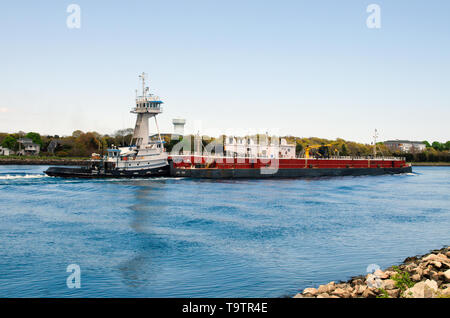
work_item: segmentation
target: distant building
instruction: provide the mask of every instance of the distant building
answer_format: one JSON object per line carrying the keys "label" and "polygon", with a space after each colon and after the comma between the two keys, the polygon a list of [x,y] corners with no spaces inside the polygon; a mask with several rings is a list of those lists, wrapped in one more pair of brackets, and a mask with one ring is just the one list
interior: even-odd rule
{"label": "distant building", "polygon": [[417,141],[399,140],[389,140],[384,142],[384,146],[385,144],[391,151],[412,152],[421,152],[425,150],[426,149],[426,145],[422,142]]}
{"label": "distant building", "polygon": [[51,141],[47,147],[47,151],[52,154],[54,154],[54,152],[57,147],[59,143],[58,140],[55,139],[51,140]]}
{"label": "distant building", "polygon": [[10,149],[6,148],[3,148],[1,145],[0,148],[0,155],[5,156],[9,156],[11,153]]}
{"label": "distant building", "polygon": [[33,142],[31,139],[27,138],[22,138],[18,140],[19,146],[19,151],[16,153],[19,155],[38,155],[40,152],[40,145]]}

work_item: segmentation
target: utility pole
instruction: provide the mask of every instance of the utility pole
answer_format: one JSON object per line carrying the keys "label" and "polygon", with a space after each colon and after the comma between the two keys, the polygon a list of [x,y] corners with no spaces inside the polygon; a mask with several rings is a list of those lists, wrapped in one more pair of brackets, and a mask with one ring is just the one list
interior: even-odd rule
{"label": "utility pole", "polygon": [[378,135],[377,129],[375,129],[373,138],[374,138],[373,144],[374,142],[373,151],[373,155],[375,159],[376,155],[376,147]]}

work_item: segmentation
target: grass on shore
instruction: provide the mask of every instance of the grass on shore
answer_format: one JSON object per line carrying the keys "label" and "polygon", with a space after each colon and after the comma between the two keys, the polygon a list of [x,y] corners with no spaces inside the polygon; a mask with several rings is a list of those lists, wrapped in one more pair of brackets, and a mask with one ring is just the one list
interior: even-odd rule
{"label": "grass on shore", "polygon": [[411,162],[412,166],[450,166],[450,162]]}
{"label": "grass on shore", "polygon": [[90,158],[86,157],[68,157],[48,156],[26,156],[10,155],[8,156],[0,156],[0,160],[7,160],[5,161],[12,160],[58,160],[75,161],[86,160],[90,160]]}

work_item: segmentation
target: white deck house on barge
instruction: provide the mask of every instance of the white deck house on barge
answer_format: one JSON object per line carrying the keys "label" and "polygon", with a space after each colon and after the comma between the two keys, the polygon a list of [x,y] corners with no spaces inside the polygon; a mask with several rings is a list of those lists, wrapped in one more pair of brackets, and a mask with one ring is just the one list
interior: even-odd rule
{"label": "white deck house on barge", "polygon": [[287,143],[286,139],[282,138],[280,143],[273,142],[267,143],[262,142],[258,143],[255,137],[226,137],[224,145],[224,150],[227,156],[249,157],[272,158],[295,158],[296,145]]}

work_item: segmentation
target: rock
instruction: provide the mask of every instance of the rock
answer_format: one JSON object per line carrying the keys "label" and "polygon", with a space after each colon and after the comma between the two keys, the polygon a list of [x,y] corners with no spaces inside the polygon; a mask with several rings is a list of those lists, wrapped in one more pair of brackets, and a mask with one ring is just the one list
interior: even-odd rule
{"label": "rock", "polygon": [[427,279],[426,281],[420,282],[416,284],[412,287],[407,289],[404,293],[404,297],[409,298],[431,298],[435,296],[438,290],[437,282],[430,280]]}
{"label": "rock", "polygon": [[427,256],[422,259],[422,262],[430,262],[430,263],[434,261],[435,262],[440,262],[449,263],[450,259],[445,255],[441,253],[437,253],[439,254],[431,254]]}
{"label": "rock", "polygon": [[417,261],[417,257],[408,257],[402,262],[405,263],[409,263]]}
{"label": "rock", "polygon": [[362,295],[367,288],[368,288],[367,285],[360,285],[355,288],[356,293],[361,295],[361,293]]}
{"label": "rock", "polygon": [[379,278],[384,279],[388,278],[389,276],[381,270],[380,269],[376,269],[378,270],[375,270],[373,274]]}
{"label": "rock", "polygon": [[430,254],[428,255],[423,258],[422,257],[422,262],[431,261],[436,261],[438,260],[438,256],[434,254]]}
{"label": "rock", "polygon": [[303,290],[303,294],[309,294],[313,296],[314,296],[318,293],[317,289],[313,288],[307,288]]}
{"label": "rock", "polygon": [[343,295],[347,292],[344,289],[340,288],[336,288],[332,293],[332,295],[334,295],[338,296],[343,297]]}
{"label": "rock", "polygon": [[339,298],[341,297],[334,295],[332,295],[328,298]]}
{"label": "rock", "polygon": [[417,266],[413,263],[414,264],[409,264],[405,266],[404,270],[408,272],[410,272],[414,271]]}
{"label": "rock", "polygon": [[430,271],[430,275],[429,273],[430,278],[434,281],[438,281],[440,278],[438,273],[434,271]]}
{"label": "rock", "polygon": [[431,264],[435,267],[439,269],[442,267],[442,263],[438,261],[432,261]]}
{"label": "rock", "polygon": [[448,251],[447,253],[446,251],[446,255],[445,253],[446,257],[450,259],[450,251]]}
{"label": "rock", "polygon": [[355,286],[359,285],[364,284],[364,280],[362,279],[355,279],[352,281],[352,285]]}
{"label": "rock", "polygon": [[430,276],[431,269],[428,267],[423,270],[423,274],[422,275],[427,278],[431,277]]}
{"label": "rock", "polygon": [[388,290],[386,291],[390,297],[394,298],[398,298],[400,295],[400,289],[390,289],[392,290]]}
{"label": "rock", "polygon": [[328,293],[330,293],[336,288],[335,286],[335,282],[331,282],[327,284],[328,289]]}
{"label": "rock", "polygon": [[368,298],[375,298],[376,296],[375,291],[374,293],[374,289],[370,288],[366,288],[368,289],[365,289],[362,295],[363,297]]}
{"label": "rock", "polygon": [[328,293],[329,290],[328,285],[320,285],[318,288],[318,292],[319,294]]}
{"label": "rock", "polygon": [[419,274],[415,274],[411,276],[411,279],[416,282],[419,282],[421,280],[421,276]]}
{"label": "rock", "polygon": [[335,288],[335,284],[336,283],[332,282],[325,285],[320,285],[318,289],[317,290],[317,294],[326,293],[330,294]]}
{"label": "rock", "polygon": [[439,290],[437,294],[438,294],[438,297],[450,297],[450,288],[445,288],[447,289]]}
{"label": "rock", "polygon": [[450,269],[444,272],[444,277],[446,282],[450,282]]}
{"label": "rock", "polygon": [[419,267],[416,267],[415,272],[417,274],[420,276],[424,275],[423,274],[423,268]]}
{"label": "rock", "polygon": [[383,280],[381,284],[381,287],[379,288],[382,288],[386,290],[391,290],[396,288],[395,283],[395,281],[390,279],[386,279],[388,280]]}
{"label": "rock", "polygon": [[297,294],[292,298],[304,298],[304,297],[301,293],[299,293]]}
{"label": "rock", "polygon": [[354,288],[350,285],[346,285],[346,287],[342,289],[346,290],[345,291],[350,293],[353,292]]}
{"label": "rock", "polygon": [[388,278],[391,277],[397,273],[394,271],[390,271],[388,270],[384,272],[388,277]]}
{"label": "rock", "polygon": [[317,298],[329,298],[330,296],[330,295],[326,293],[322,293],[318,295]]}

